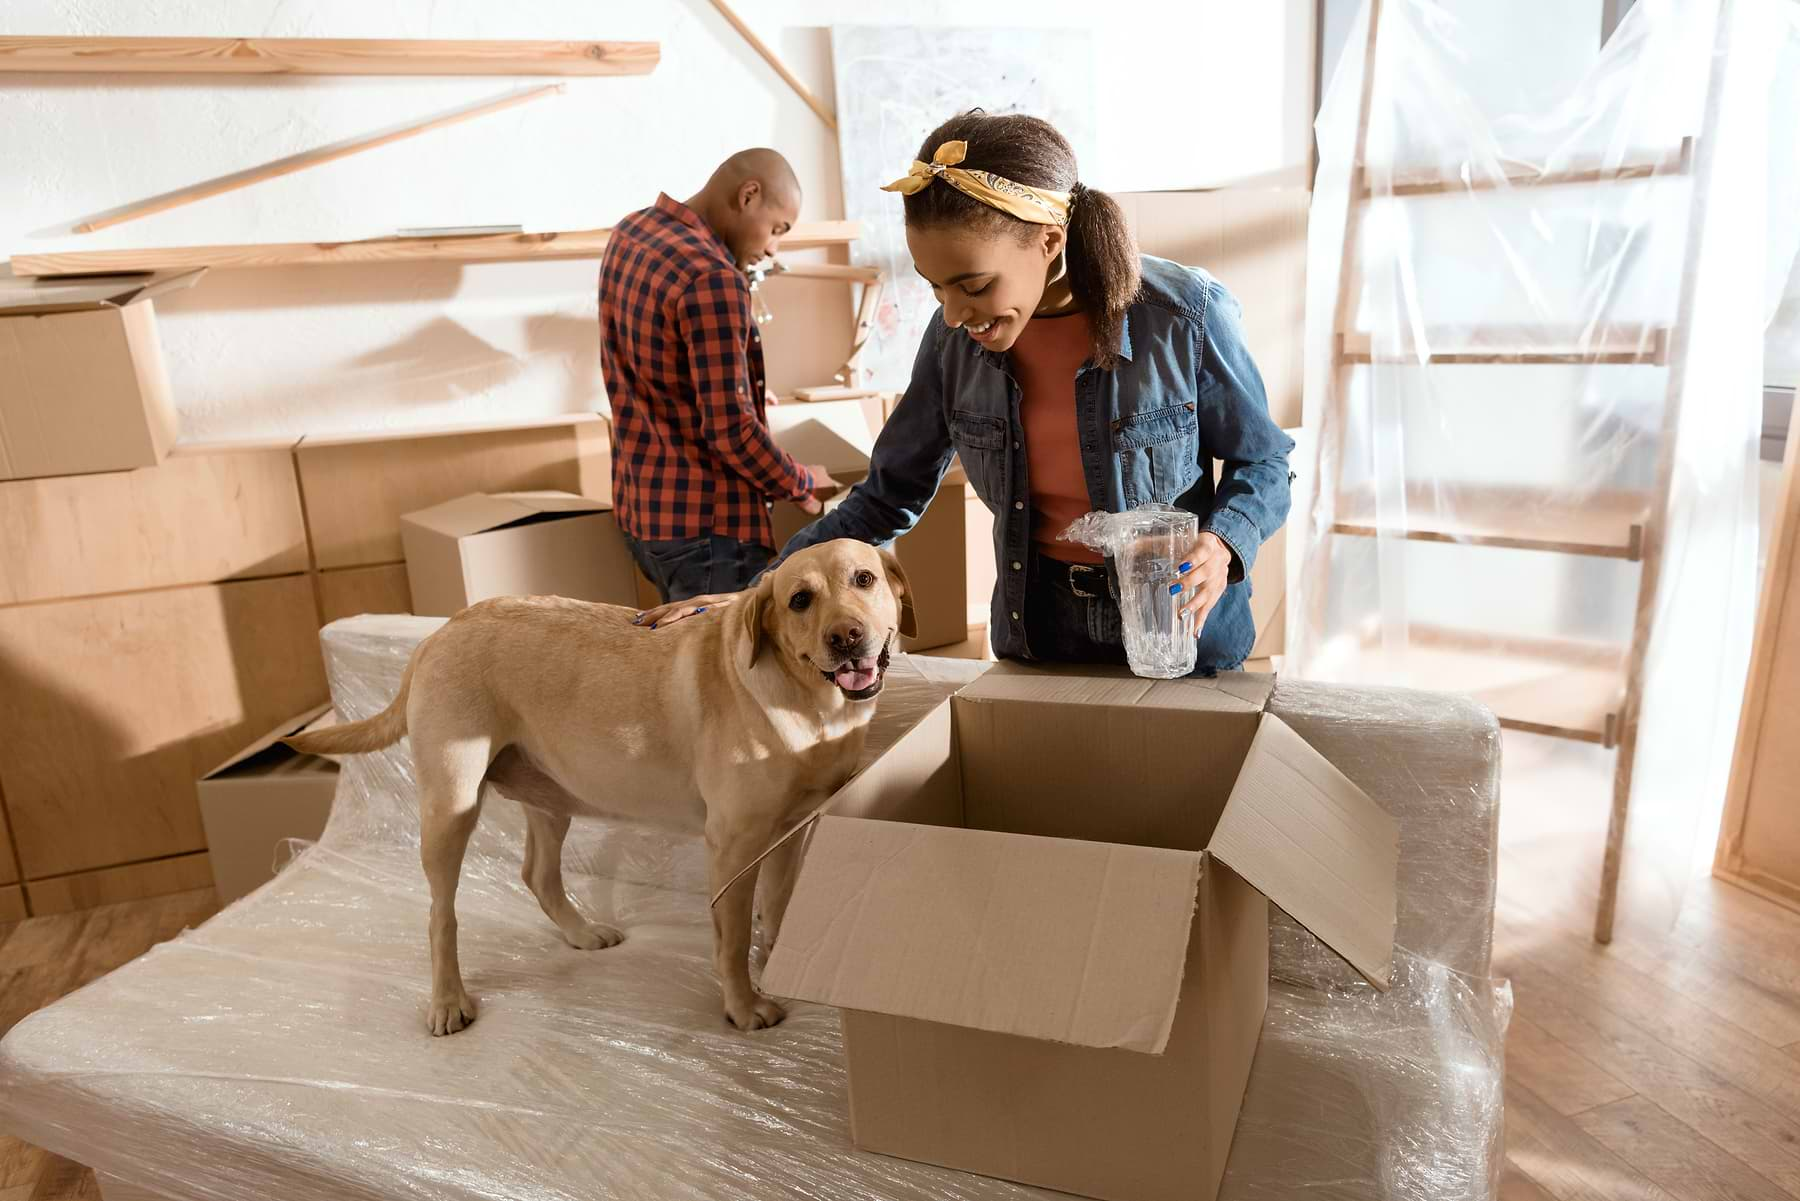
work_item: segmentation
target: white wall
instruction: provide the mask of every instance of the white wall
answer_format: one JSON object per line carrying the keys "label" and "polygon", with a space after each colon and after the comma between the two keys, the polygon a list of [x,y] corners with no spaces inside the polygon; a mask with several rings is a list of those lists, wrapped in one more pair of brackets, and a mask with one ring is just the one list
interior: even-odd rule
{"label": "white wall", "polygon": [[[570,79],[567,94],[88,236],[68,233],[75,222],[119,206],[315,147],[430,116],[537,81],[494,78],[0,76],[0,253],[380,237],[402,227],[511,222],[541,231],[605,226],[664,191],[688,196],[721,157],[745,145],[774,144],[793,160],[807,190],[805,219],[834,218],[841,210],[834,138],[704,0],[524,0],[507,6],[478,0],[329,0],[5,0],[0,19],[3,34],[636,39],[661,41],[663,62],[649,77]],[[602,402],[594,328],[594,262],[288,268],[214,273],[195,290],[160,304],[170,370],[188,442],[500,420],[598,408]],[[1095,186],[1120,190],[1205,185],[1266,174],[1304,161],[1309,133],[1310,0],[1269,3],[1047,0],[1028,11],[919,0],[890,11],[912,23],[1027,23],[1095,29],[1101,155],[1083,171]],[[880,19],[870,10],[817,0],[736,0],[736,10],[830,102],[829,22]],[[812,339],[804,302],[779,305],[768,335],[776,387],[822,382],[848,324]],[[781,281],[789,289],[834,286]]]}

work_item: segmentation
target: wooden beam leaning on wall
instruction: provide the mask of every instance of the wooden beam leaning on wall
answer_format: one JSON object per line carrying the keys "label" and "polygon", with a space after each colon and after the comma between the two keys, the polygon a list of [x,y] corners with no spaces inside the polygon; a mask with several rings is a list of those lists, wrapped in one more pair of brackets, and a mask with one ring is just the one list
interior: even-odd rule
{"label": "wooden beam leaning on wall", "polygon": [[440,129],[566,91],[566,85],[556,84],[512,93],[459,108],[442,115],[362,138],[317,148],[152,198],[75,225],[76,233],[94,232],[309,169]]}
{"label": "wooden beam leaning on wall", "polygon": [[545,75],[584,76],[649,74],[660,62],[660,45],[654,42],[252,38],[0,36],[0,73],[54,73],[259,75],[278,74],[352,75]]}

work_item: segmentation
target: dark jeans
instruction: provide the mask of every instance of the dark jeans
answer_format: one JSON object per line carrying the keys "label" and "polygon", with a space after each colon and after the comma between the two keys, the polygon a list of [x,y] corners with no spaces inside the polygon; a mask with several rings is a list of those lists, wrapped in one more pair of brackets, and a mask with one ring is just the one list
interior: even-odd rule
{"label": "dark jeans", "polygon": [[774,557],[773,548],[716,535],[676,540],[639,540],[627,535],[625,540],[637,564],[657,590],[665,603],[690,599],[696,596],[743,591]]}
{"label": "dark jeans", "polygon": [[[1040,555],[1033,555],[1023,618],[1032,659],[1049,662],[1126,664],[1117,581],[1109,564],[1093,567],[1066,564]],[[1242,668],[1243,652],[1209,645],[1211,629],[1203,630],[1194,675],[1204,677]],[[1207,624],[1221,616],[1216,606]]]}

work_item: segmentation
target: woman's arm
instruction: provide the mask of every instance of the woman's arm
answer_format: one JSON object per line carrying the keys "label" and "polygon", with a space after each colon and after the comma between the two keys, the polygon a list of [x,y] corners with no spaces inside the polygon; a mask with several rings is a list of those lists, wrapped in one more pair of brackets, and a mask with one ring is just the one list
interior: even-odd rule
{"label": "woman's arm", "polygon": [[1241,322],[1241,305],[1224,287],[1214,282],[1205,311],[1198,414],[1200,418],[1202,457],[1216,457],[1223,465],[1211,512],[1203,516],[1200,537],[1178,580],[1186,609],[1194,612],[1201,625],[1228,585],[1244,578],[1251,569],[1261,545],[1284,525],[1292,501],[1288,457],[1295,444],[1270,417],[1263,381],[1248,348]]}
{"label": "woman's arm", "polygon": [[940,357],[943,322],[934,316],[918,350],[909,386],[877,438],[867,478],[855,486],[839,505],[792,537],[770,567],[800,549],[834,539],[849,538],[884,546],[914,527],[936,495],[953,453],[944,411]]}

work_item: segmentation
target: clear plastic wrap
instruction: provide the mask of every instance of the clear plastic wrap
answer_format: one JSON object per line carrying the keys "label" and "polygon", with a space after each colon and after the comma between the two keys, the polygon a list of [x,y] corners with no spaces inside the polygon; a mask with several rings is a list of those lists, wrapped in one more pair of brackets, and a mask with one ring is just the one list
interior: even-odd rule
{"label": "clear plastic wrap", "polygon": [[[1774,158],[1794,155],[1797,116],[1779,86],[1778,54],[1792,39],[1792,5],[1748,0],[1640,0],[1601,50],[1562,6],[1382,0],[1373,43],[1365,5],[1317,120],[1320,161],[1309,229],[1306,400],[1315,482],[1290,614],[1288,668],[1313,680],[1406,685],[1474,694],[1519,728],[1620,747],[1618,785],[1628,802],[1621,911],[1653,925],[1671,921],[1708,816],[1703,798],[1723,796],[1754,615],[1761,346],[1771,278],[1785,280],[1793,255],[1792,220],[1766,221]],[[1535,46],[1569,68],[1554,86],[1515,86],[1498,72],[1498,45]]]}
{"label": "clear plastic wrap", "polygon": [[[854,1150],[850,1136],[837,1012],[802,1004],[775,1030],[744,1036],[724,1023],[712,969],[703,852],[690,838],[578,820],[565,847],[568,883],[579,908],[626,928],[626,942],[607,951],[577,952],[564,945],[520,880],[524,823],[511,803],[488,804],[466,860],[457,902],[463,972],[482,1009],[471,1029],[442,1040],[426,1035],[428,897],[421,877],[410,753],[406,744],[346,761],[329,827],[274,880],[207,923],[19,1024],[0,1045],[0,1128],[93,1166],[105,1177],[178,1201],[512,1198],[1049,1198],[1038,1190]],[[1498,1182],[1505,990],[1486,980],[1492,902],[1497,745],[1492,719],[1472,704],[1422,694],[1281,683],[1270,706],[1401,819],[1401,944],[1395,988],[1377,995],[1285,919],[1276,921],[1269,1014],[1224,1184],[1222,1198],[1492,1199]],[[386,705],[412,650],[437,619],[363,617],[335,623],[324,636],[335,705],[350,720]],[[896,656],[867,753],[870,758],[985,665]]]}
{"label": "clear plastic wrap", "polygon": [[1198,532],[1197,515],[1171,505],[1152,503],[1121,513],[1093,510],[1071,524],[1057,537],[1105,554],[1112,561],[1118,580],[1123,635],[1128,664],[1136,676],[1170,680],[1191,674],[1197,662],[1197,644],[1193,616],[1181,610],[1180,599],[1169,592],[1179,567],[1195,543]]}

